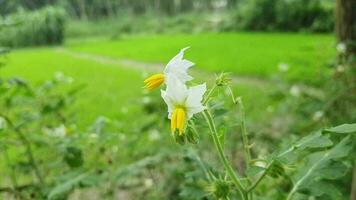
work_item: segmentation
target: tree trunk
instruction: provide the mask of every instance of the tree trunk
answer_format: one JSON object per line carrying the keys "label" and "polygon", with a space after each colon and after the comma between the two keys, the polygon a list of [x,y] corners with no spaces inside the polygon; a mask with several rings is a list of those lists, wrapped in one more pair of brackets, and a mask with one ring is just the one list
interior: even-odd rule
{"label": "tree trunk", "polygon": [[[352,85],[355,79],[355,74],[356,66],[355,62],[356,54],[356,0],[336,0],[336,8],[335,12],[336,16],[336,31],[338,42],[346,44],[346,51],[344,56],[346,56],[347,60],[351,61],[350,64],[352,68],[349,75],[351,77],[351,81],[348,85],[352,88],[349,91],[351,96],[353,90],[351,85]],[[353,178],[351,186],[351,191],[350,200],[356,200],[356,163],[355,161],[353,171]]]}
{"label": "tree trunk", "polygon": [[87,20],[87,16],[86,9],[85,0],[79,0],[78,2],[79,6],[80,18],[82,20]]}
{"label": "tree trunk", "polygon": [[336,31],[338,39],[338,41],[346,44],[347,46],[347,55],[356,55],[356,4],[356,0],[337,0],[336,3]]}
{"label": "tree trunk", "polygon": [[353,179],[351,189],[351,193],[350,200],[356,200],[356,161],[354,164],[353,175]]}

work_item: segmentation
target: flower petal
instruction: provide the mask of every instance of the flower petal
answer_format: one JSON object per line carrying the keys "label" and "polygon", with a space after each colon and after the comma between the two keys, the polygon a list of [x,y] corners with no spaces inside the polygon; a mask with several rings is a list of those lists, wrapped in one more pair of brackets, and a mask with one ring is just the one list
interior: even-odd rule
{"label": "flower petal", "polygon": [[205,107],[202,103],[203,97],[207,89],[205,82],[204,84],[199,85],[189,88],[188,92],[188,96],[186,100],[185,105],[187,109],[187,113],[189,118],[191,118],[193,115],[202,111],[206,108]]}
{"label": "flower petal", "polygon": [[167,85],[166,91],[162,90],[161,91],[161,95],[168,107],[168,118],[171,119],[171,116],[173,111],[176,106],[184,105],[188,95],[188,90],[186,86],[182,82],[178,80],[178,78],[171,74],[171,75],[167,76],[166,75]]}
{"label": "flower petal", "polygon": [[172,101],[168,95],[167,97],[166,91],[162,90],[161,91],[161,95],[163,99],[167,105],[168,109],[168,118],[171,119],[173,110],[174,109],[174,105]]}
{"label": "flower petal", "polygon": [[187,72],[190,67],[194,65],[191,61],[184,59],[183,58],[185,50],[189,48],[190,47],[185,47],[187,48],[182,49],[174,58],[170,60],[166,67],[164,71],[165,74],[171,73],[175,75],[178,79],[184,83],[193,79]]}
{"label": "flower petal", "polygon": [[172,74],[168,74],[170,75],[166,76],[167,81],[166,84],[167,84],[166,95],[169,96],[172,101],[175,105],[182,105],[185,103],[188,96],[188,90],[185,84],[178,79],[177,77]]}

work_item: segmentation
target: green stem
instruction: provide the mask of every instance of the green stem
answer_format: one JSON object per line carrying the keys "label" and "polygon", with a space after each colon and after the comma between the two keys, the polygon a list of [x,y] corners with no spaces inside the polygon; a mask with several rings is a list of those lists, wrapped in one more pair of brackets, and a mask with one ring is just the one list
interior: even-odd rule
{"label": "green stem", "polygon": [[254,184],[251,185],[247,190],[247,192],[250,192],[255,189],[258,185],[264,178],[268,173],[268,172],[270,168],[273,164],[273,160],[266,168],[263,173],[254,183]]}
{"label": "green stem", "polygon": [[249,143],[248,139],[248,135],[245,120],[245,116],[244,105],[243,105],[241,97],[239,98],[237,98],[236,101],[239,105],[240,109],[241,125],[241,131],[243,144],[245,152],[246,163],[246,167],[249,168],[250,163],[251,159],[251,155]]}
{"label": "green stem", "polygon": [[214,92],[217,86],[214,84],[214,86],[210,89],[209,93],[205,96],[205,98],[202,103],[204,105],[206,105],[208,102],[211,96]]}
{"label": "green stem", "polygon": [[208,110],[204,110],[203,114],[209,126],[214,143],[216,148],[218,152],[219,157],[227,173],[232,180],[242,198],[242,200],[248,200],[248,194],[243,187],[236,174],[234,170],[228,160],[223,150],[223,148],[218,138],[216,127],[210,112]]}
{"label": "green stem", "polygon": [[42,176],[39,169],[37,165],[32,151],[31,144],[19,128],[15,127],[11,120],[8,117],[1,114],[0,115],[0,116],[4,118],[17,135],[25,147],[27,156],[37,178],[40,184],[43,185],[44,183]]}

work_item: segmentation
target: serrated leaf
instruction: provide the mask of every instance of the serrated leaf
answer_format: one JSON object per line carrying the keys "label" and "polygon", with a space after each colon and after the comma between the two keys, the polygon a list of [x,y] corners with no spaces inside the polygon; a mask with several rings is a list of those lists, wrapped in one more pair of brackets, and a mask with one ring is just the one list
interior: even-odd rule
{"label": "serrated leaf", "polygon": [[328,135],[325,135],[320,132],[316,132],[316,133],[304,137],[298,141],[288,149],[282,152],[272,156],[271,160],[277,159],[287,163],[295,160],[297,157],[296,153],[311,148],[322,148],[329,147],[333,145],[333,142],[330,140]]}
{"label": "serrated leaf", "polygon": [[321,132],[316,132],[316,133],[305,137],[295,144],[295,147],[299,149],[299,150],[303,150],[307,148],[319,148],[328,147],[332,145],[333,143],[329,138],[328,136],[324,135],[323,136]]}
{"label": "serrated leaf", "polygon": [[332,133],[345,134],[349,134],[356,133],[356,123],[352,124],[345,124],[331,128],[323,130],[324,133]]}
{"label": "serrated leaf", "polygon": [[314,196],[319,197],[323,195],[327,195],[331,197],[331,199],[342,199],[342,194],[336,187],[331,184],[324,181],[321,181],[317,182],[312,182],[312,183],[308,185],[304,185],[300,190],[302,192],[304,191],[310,195]]}
{"label": "serrated leaf", "polygon": [[314,176],[320,178],[320,179],[323,178],[325,179],[332,180],[340,178],[346,175],[348,168],[347,166],[340,162],[331,162],[327,164],[329,165],[325,165],[322,167],[318,168],[318,170],[316,171]]}
{"label": "serrated leaf", "polygon": [[[352,148],[352,145],[350,145],[350,136],[346,137],[335,146],[328,150],[315,153],[309,156],[308,159],[309,161],[305,167],[300,170],[297,176],[294,186],[289,195],[290,197],[296,192],[307,189],[303,186],[307,185],[311,186],[309,188],[313,187],[312,184],[324,179],[332,179],[339,178],[342,174],[331,175],[332,171],[326,170],[327,168],[334,167],[341,167],[336,165],[333,161],[347,156]],[[325,174],[321,172],[324,170]],[[327,191],[324,193],[328,195]]]}

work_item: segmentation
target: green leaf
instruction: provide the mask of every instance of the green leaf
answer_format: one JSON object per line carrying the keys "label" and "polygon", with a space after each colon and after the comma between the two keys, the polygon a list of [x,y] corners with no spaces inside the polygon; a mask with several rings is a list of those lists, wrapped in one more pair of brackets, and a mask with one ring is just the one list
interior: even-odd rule
{"label": "green leaf", "polygon": [[349,134],[356,133],[356,123],[352,124],[345,124],[331,128],[323,130],[323,133],[332,133],[345,134]]}
{"label": "green leaf", "polygon": [[331,162],[326,165],[319,167],[317,171],[315,171],[314,176],[321,179],[322,178],[330,180],[334,180],[342,177],[345,176],[348,171],[348,167],[344,164],[340,162],[336,162],[330,161]]}
{"label": "green leaf", "polygon": [[317,132],[315,133],[304,137],[297,142],[286,150],[276,155],[272,155],[272,159],[271,160],[277,159],[287,163],[293,161],[297,158],[297,153],[307,149],[318,148],[324,148],[329,147],[333,145],[333,142],[330,140],[328,135],[322,134],[321,132]]}
{"label": "green leaf", "polygon": [[298,142],[294,146],[300,150],[303,150],[307,148],[319,148],[328,147],[332,145],[333,143],[329,138],[328,136],[324,135],[320,132],[316,132],[315,134],[312,134],[303,138]]}
{"label": "green leaf", "polygon": [[327,195],[328,196],[332,198],[330,199],[342,199],[342,194],[336,187],[329,183],[324,181],[320,181],[318,182],[312,182],[309,184],[304,185],[300,188],[300,192],[302,193],[304,192],[310,195],[314,196],[319,197],[323,195]]}
{"label": "green leaf", "polygon": [[61,197],[65,197],[70,192],[77,186],[79,185],[81,181],[85,179],[88,175],[88,173],[84,173],[77,175],[78,176],[68,178],[68,180],[64,182],[59,184],[52,189],[49,193],[48,198],[50,200],[61,199]]}
{"label": "green leaf", "polygon": [[[294,186],[289,195],[290,198],[294,193],[306,190],[309,190],[315,186],[313,185],[320,181],[328,179],[334,179],[339,178],[345,174],[345,170],[344,166],[335,163],[336,161],[349,155],[352,148],[350,136],[346,137],[335,146],[332,148],[327,150],[314,153],[307,157],[308,160],[307,165],[302,168],[296,176],[296,180]],[[318,191],[324,194],[329,194],[327,190],[320,190],[323,188],[330,188],[328,187],[320,187]],[[342,172],[334,172],[335,169],[339,170],[342,169]]]}

